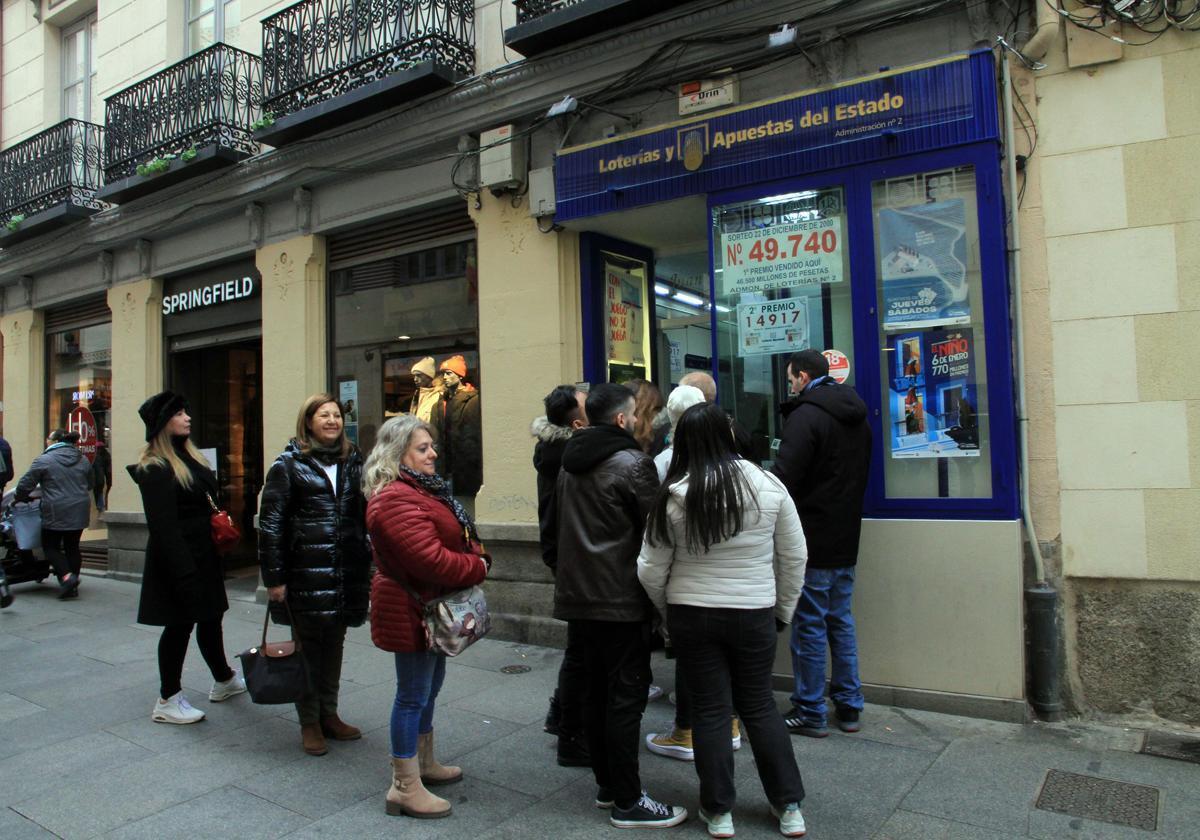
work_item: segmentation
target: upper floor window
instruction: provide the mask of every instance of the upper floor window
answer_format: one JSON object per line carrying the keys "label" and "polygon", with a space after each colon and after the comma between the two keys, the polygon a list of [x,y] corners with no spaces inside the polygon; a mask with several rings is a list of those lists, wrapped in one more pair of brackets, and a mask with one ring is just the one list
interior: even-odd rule
{"label": "upper floor window", "polygon": [[219,42],[227,43],[236,45],[241,21],[240,8],[240,0],[185,0],[187,52],[193,53]]}
{"label": "upper floor window", "polygon": [[103,123],[103,103],[97,99],[95,48],[97,19],[94,14],[62,29],[62,55],[63,117]]}

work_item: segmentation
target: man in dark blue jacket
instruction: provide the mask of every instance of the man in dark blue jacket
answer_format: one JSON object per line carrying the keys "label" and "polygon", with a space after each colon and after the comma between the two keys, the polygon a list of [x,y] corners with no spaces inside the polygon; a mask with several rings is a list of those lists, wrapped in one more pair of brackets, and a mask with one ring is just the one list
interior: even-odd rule
{"label": "man in dark blue jacket", "polygon": [[854,389],[836,382],[828,376],[828,362],[820,352],[809,349],[791,355],[787,372],[793,398],[781,408],[786,419],[773,472],[784,482],[798,509],[809,550],[805,584],[792,625],[791,645],[795,685],[786,722],[791,732],[814,737],[828,736],[826,703],[824,698],[826,645],[832,658],[831,691],[838,727],[847,732],[858,732],[863,700],[857,665],[857,646],[851,603],[861,528],[863,499],[868,479],[872,440],[865,404]]}

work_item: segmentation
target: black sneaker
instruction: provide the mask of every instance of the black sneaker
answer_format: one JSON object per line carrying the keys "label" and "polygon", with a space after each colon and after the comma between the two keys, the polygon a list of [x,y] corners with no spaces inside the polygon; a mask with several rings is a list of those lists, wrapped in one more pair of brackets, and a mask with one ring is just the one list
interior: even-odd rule
{"label": "black sneaker", "polygon": [[640,799],[629,808],[613,807],[609,821],[615,828],[665,828],[675,826],[687,820],[687,810],[680,806],[673,806],[658,802],[643,791]]}
{"label": "black sneaker", "polygon": [[559,766],[568,767],[591,767],[590,755],[587,743],[581,735],[574,735],[560,734],[557,746],[557,762]]}
{"label": "black sneaker", "polygon": [[805,717],[800,710],[793,708],[784,718],[785,725],[792,734],[798,734],[814,738],[823,738],[829,736],[829,731],[826,725],[817,723]]}
{"label": "black sneaker", "polygon": [[835,714],[836,724],[841,731],[848,733],[855,733],[861,731],[860,718],[860,710],[849,707],[837,707]]}
{"label": "black sneaker", "polygon": [[611,793],[606,787],[598,787],[595,801],[595,806],[600,809],[604,809],[608,810],[613,808],[615,804]]}
{"label": "black sneaker", "polygon": [[556,692],[550,698],[548,711],[544,723],[544,732],[557,736],[561,734],[560,729],[561,715],[560,702]]}

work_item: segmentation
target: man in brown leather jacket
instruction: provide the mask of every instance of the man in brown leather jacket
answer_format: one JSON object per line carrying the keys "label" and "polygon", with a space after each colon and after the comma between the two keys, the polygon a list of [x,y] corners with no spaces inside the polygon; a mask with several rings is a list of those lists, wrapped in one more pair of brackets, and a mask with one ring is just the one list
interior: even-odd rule
{"label": "man in brown leather jacket", "polygon": [[687,819],[684,808],[661,804],[643,792],[638,765],[641,721],[650,681],[650,625],[653,609],[637,577],[637,563],[646,519],[658,487],[657,470],[631,434],[636,420],[634,394],[621,385],[601,384],[591,390],[584,405],[591,426],[575,433],[565,447],[553,506],[558,542],[554,617],[567,621],[570,638],[583,653],[587,695],[584,714],[584,727],[598,789],[596,805],[611,808],[610,822],[616,827],[670,827]]}

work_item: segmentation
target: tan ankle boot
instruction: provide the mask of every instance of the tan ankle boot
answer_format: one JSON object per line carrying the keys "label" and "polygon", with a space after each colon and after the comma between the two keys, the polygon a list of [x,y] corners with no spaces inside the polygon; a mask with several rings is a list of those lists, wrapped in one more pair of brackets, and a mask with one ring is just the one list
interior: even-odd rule
{"label": "tan ankle boot", "polygon": [[310,755],[318,756],[326,754],[327,750],[326,743],[319,724],[309,724],[301,726],[302,742],[302,746],[305,752]]}
{"label": "tan ankle boot", "polygon": [[451,803],[430,793],[421,782],[419,761],[417,757],[410,758],[392,758],[393,782],[386,795],[386,813],[391,816],[407,815],[416,818],[429,819],[445,817],[451,815]]}
{"label": "tan ankle boot", "polygon": [[463,775],[460,767],[440,765],[434,757],[434,749],[433,732],[419,735],[418,742],[418,755],[421,778],[426,785],[433,786],[449,784],[461,780]]}

